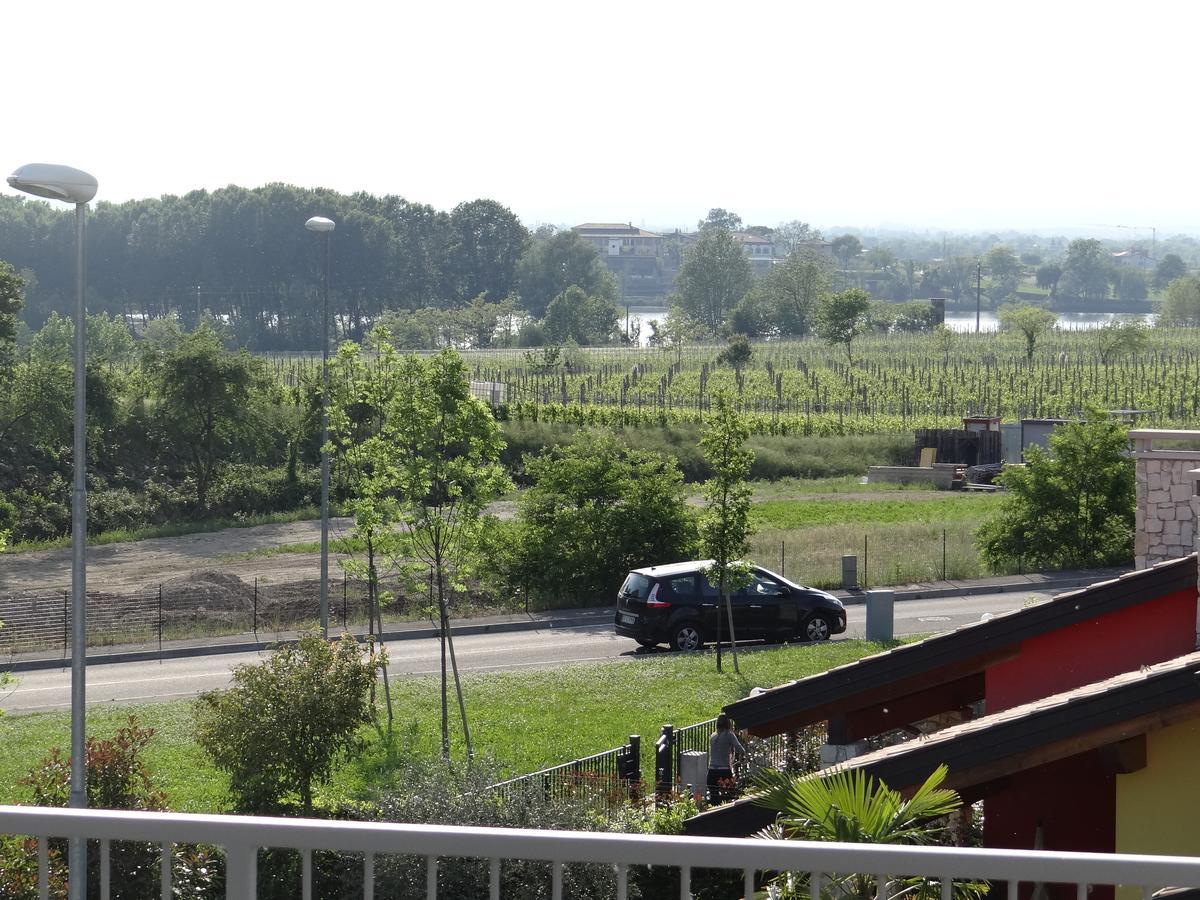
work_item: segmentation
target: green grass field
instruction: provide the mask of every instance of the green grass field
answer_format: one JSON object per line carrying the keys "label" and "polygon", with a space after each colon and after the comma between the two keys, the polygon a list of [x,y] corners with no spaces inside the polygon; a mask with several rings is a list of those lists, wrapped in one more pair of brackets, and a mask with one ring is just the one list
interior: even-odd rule
{"label": "green grass field", "polygon": [[[726,673],[716,674],[713,652],[685,655],[665,653],[633,662],[607,662],[466,677],[465,686],[469,718],[478,754],[492,757],[506,773],[515,776],[621,745],[631,733],[643,736],[643,770],[662,724],[686,725],[712,718],[723,704],[745,696],[754,686],[772,686],[824,670],[881,650],[881,645],[860,641],[836,641],[823,644],[752,649],[740,655],[741,675],[733,674],[727,656]],[[91,709],[88,718],[89,734],[110,737],[131,713],[157,732],[147,759],[173,810],[197,812],[224,810],[227,782],[192,741],[193,714],[190,701],[131,707]],[[392,682],[396,724],[391,741],[377,729],[367,729],[370,744],[366,754],[342,767],[323,794],[326,803],[350,799],[387,783],[399,758],[411,754],[435,755],[440,743],[438,680],[422,677]],[[66,712],[0,718],[0,803],[28,801],[28,790],[16,782],[54,746],[69,747],[69,716]],[[461,733],[455,717],[455,756],[463,756]],[[564,640],[578,640],[584,653],[586,637],[564,633]]]}

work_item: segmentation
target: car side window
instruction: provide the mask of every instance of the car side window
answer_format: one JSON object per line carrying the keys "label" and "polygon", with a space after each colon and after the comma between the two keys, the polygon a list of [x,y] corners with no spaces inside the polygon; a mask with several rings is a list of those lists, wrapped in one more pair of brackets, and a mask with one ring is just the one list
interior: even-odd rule
{"label": "car side window", "polygon": [[718,587],[711,585],[706,576],[700,574],[699,578],[701,598],[706,601],[713,601],[719,599],[720,595]]}
{"label": "car side window", "polygon": [[678,576],[668,579],[663,582],[663,587],[666,594],[671,597],[681,599],[691,599],[695,593],[695,578],[691,575],[686,575],[682,576]]}
{"label": "car side window", "polygon": [[784,596],[785,592],[781,584],[768,577],[754,573],[746,591],[749,596],[766,597],[777,597]]}

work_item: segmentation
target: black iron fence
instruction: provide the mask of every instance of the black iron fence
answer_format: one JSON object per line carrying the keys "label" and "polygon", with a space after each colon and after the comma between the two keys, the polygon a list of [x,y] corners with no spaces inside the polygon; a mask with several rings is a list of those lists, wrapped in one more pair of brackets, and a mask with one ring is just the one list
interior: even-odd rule
{"label": "black iron fence", "polygon": [[[633,734],[624,746],[491,785],[490,791],[507,799],[516,799],[539,793],[547,799],[573,800],[600,814],[611,816],[630,802],[640,799],[644,792],[639,736]],[[799,732],[759,738],[746,734],[739,734],[748,753],[738,773],[738,790],[744,790],[756,772],[771,767],[800,773],[819,769],[819,748],[825,739],[824,727],[814,726]],[[710,737],[716,726],[716,718],[677,729],[670,725],[663,726],[653,749],[654,774],[653,794],[663,799],[685,791],[703,792],[704,784],[684,784],[680,775],[682,754],[691,751],[707,752]]]}
{"label": "black iron fence", "polygon": [[630,735],[628,743],[620,747],[492,785],[489,790],[508,800],[520,800],[533,794],[539,794],[547,800],[572,801],[604,815],[637,797],[640,789],[640,735]]}

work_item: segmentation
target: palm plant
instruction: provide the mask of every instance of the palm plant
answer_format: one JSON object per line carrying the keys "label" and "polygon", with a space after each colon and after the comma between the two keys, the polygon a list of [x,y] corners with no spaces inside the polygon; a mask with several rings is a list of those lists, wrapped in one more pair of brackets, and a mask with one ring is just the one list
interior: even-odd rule
{"label": "palm plant", "polygon": [[[948,772],[943,764],[908,798],[859,770],[843,770],[818,778],[792,775],[773,770],[757,775],[755,802],[778,813],[776,822],[755,835],[762,839],[894,844],[929,844],[937,841],[945,830],[940,820],[961,808],[962,802],[956,791],[940,787]],[[884,895],[884,885],[876,885],[874,875],[824,873],[820,895],[831,900],[873,900]],[[798,900],[809,895],[809,873],[783,872],[755,897],[773,900]],[[926,900],[940,895],[940,886],[918,878],[898,878],[889,882],[888,899]],[[987,884],[960,882],[953,887],[957,900],[976,900],[987,893]]]}

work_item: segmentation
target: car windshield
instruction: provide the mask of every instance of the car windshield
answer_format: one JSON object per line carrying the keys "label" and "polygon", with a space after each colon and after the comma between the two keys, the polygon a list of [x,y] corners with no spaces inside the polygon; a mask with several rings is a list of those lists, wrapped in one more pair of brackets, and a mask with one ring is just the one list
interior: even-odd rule
{"label": "car windshield", "polygon": [[621,593],[626,596],[633,597],[644,600],[648,596],[651,584],[651,580],[645,576],[637,573],[630,573],[627,577],[621,589]]}

